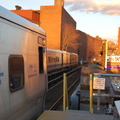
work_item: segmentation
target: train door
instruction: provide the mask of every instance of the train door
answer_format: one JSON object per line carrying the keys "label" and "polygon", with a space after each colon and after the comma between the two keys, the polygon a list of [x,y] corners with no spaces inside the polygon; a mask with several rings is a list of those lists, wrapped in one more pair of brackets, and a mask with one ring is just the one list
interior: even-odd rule
{"label": "train door", "polygon": [[69,67],[70,65],[70,53],[66,54],[69,56],[67,57],[68,59],[67,63]]}
{"label": "train door", "polygon": [[43,56],[43,51],[44,53],[43,48],[44,47],[40,47],[38,48],[39,56],[39,73],[43,73],[44,72],[44,68],[43,61],[44,61]]}
{"label": "train door", "polygon": [[62,68],[63,66],[63,62],[64,64],[63,59],[63,53],[61,54],[62,62]]}
{"label": "train door", "polygon": [[71,64],[71,53],[70,55],[70,66]]}
{"label": "train door", "polygon": [[38,66],[39,72],[39,78],[38,82],[39,90],[37,91],[39,91],[41,95],[38,97],[37,102],[37,107],[36,105],[37,109],[36,108],[37,111],[37,116],[38,116],[44,111],[45,105],[44,107],[45,103],[45,95],[47,88],[47,82],[46,78],[47,80],[46,75],[46,52],[44,46],[39,46],[38,49],[38,64],[39,68]]}
{"label": "train door", "polygon": [[67,63],[67,53],[65,51],[63,54],[63,66],[66,67]]}

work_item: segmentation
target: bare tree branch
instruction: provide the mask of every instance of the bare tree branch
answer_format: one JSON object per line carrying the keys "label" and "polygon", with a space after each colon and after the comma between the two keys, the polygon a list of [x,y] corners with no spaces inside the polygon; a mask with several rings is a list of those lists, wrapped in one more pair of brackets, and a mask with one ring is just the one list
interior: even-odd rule
{"label": "bare tree branch", "polygon": [[80,36],[79,32],[78,34],[76,30],[73,26],[69,24],[65,24],[62,29],[62,50],[63,50],[67,51],[68,49],[68,47],[72,47],[73,49],[77,49],[79,44],[78,39]]}

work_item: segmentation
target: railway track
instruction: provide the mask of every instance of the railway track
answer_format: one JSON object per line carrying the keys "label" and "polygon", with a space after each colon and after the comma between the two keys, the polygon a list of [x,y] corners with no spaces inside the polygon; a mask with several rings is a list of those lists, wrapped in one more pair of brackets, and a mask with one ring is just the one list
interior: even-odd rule
{"label": "railway track", "polygon": [[81,68],[81,66],[77,67],[78,66],[74,66],[70,67],[68,69],[68,67],[60,70],[56,72],[56,71],[49,74],[48,75],[48,89],[52,86],[53,86],[57,83],[62,80],[63,76],[63,73],[67,73],[68,78],[72,73],[73,73]]}
{"label": "railway track", "polygon": [[[78,85],[80,81],[80,76],[81,66],[77,67],[76,67],[69,69],[64,70],[66,71],[59,71],[62,73],[57,72],[58,75],[53,74],[52,72],[52,75],[56,75],[53,78],[54,79],[49,79],[48,86],[48,89],[46,99],[46,107],[45,109],[49,110],[53,110],[55,109],[60,110],[62,109],[62,105],[63,89],[63,73],[66,72],[67,74],[67,79],[68,91],[69,97],[76,88]],[[49,76],[47,77],[49,78]],[[58,77],[55,77],[56,76]]]}

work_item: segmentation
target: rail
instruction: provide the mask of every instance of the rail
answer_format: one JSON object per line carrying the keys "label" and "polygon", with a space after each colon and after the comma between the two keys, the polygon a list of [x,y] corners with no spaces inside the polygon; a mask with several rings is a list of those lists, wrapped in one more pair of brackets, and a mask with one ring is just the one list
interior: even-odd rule
{"label": "rail", "polygon": [[[63,95],[63,93],[54,103],[49,109],[50,110],[56,109],[55,108],[58,104],[58,102],[59,104],[61,100],[62,102]],[[79,78],[78,76],[76,80],[74,80],[74,82],[67,88],[67,92],[69,92],[74,85],[75,87],[75,85],[80,79],[80,75]],[[75,71],[74,69],[73,71],[66,73],[68,74],[73,73],[66,78],[68,79],[75,74]],[[63,83],[63,81],[60,81],[60,82],[56,84],[56,85],[49,89],[50,90],[54,88],[54,87]],[[81,69],[79,68],[75,69],[77,70]],[[74,70],[74,73],[71,72],[73,72]]]}
{"label": "rail", "polygon": [[[69,69],[67,69],[63,71],[55,72],[49,75],[48,75],[48,90],[51,88],[51,85],[53,83],[55,85],[55,84],[59,84],[58,82],[60,81],[60,83],[63,77],[63,74],[65,72],[67,73],[68,78],[71,77],[74,74],[75,71],[79,70],[79,69],[81,69],[81,66],[80,67],[78,67],[70,71],[68,71]],[[49,80],[49,78],[50,76],[55,76],[55,78]],[[55,75],[58,74],[58,76]],[[60,76],[59,74],[61,74]],[[57,83],[54,82],[57,82]],[[55,84],[54,83],[55,83]],[[53,86],[53,85],[52,86]],[[53,88],[53,87],[52,88]]]}
{"label": "rail", "polygon": [[[63,96],[62,94],[55,103],[51,106],[49,110],[53,110],[60,101],[62,100]],[[74,83],[70,86],[69,87],[67,90],[67,92],[73,87],[80,78],[79,78],[77,79],[76,79]]]}

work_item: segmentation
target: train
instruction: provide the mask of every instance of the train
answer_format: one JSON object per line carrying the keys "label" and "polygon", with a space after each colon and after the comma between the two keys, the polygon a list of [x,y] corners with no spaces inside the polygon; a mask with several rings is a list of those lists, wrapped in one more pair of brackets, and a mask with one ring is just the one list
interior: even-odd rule
{"label": "train", "polygon": [[47,91],[48,85],[47,71],[52,71],[56,69],[65,67],[66,66],[71,66],[77,64],[78,60],[78,58],[77,54],[58,50],[50,49],[49,50],[46,46],[46,32],[40,27],[23,18],[8,10],[0,6],[0,120],[36,120],[39,116],[44,110],[45,106],[45,99]]}
{"label": "train", "polygon": [[60,50],[58,50],[47,48],[47,71],[50,72],[55,70],[59,70],[66,67],[70,67],[78,65],[78,55],[76,53],[72,53]]}
{"label": "train", "polygon": [[46,34],[44,30],[23,18],[0,6],[0,120],[34,120],[42,113],[44,109],[44,105],[45,97],[47,89],[47,78],[46,49]]}

